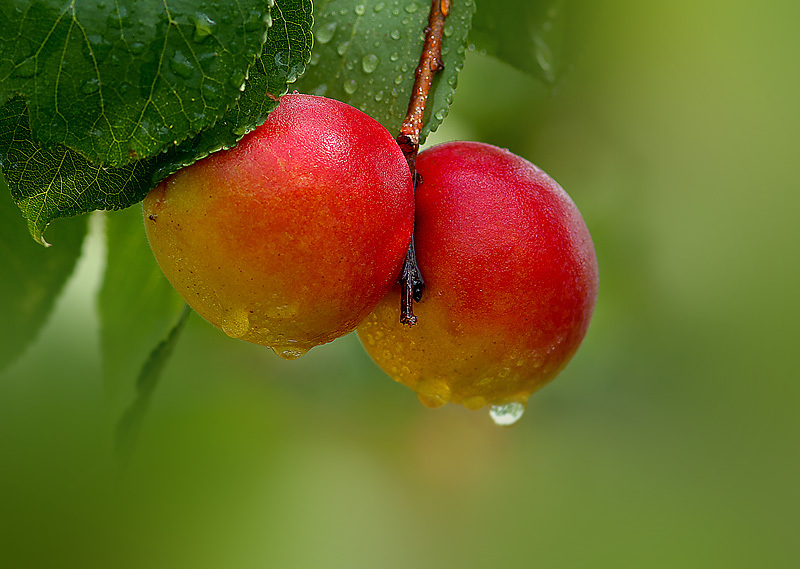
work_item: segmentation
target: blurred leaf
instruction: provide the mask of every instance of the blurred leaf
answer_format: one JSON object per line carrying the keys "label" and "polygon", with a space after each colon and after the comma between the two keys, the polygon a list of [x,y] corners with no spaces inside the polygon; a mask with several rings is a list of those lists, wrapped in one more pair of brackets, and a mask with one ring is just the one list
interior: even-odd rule
{"label": "blurred leaf", "polygon": [[195,137],[169,149],[164,155],[158,157],[158,168],[154,175],[154,184],[181,168],[215,151],[233,147],[243,135],[260,125],[266,120],[267,116],[277,105],[277,98],[287,92],[289,83],[293,82],[304,73],[311,56],[312,39],[311,30],[313,20],[311,0],[277,0],[271,10],[272,22],[261,56],[250,70],[245,89],[241,97],[223,116],[218,122]]}
{"label": "blurred leaf", "polygon": [[152,396],[165,365],[172,353],[182,330],[191,312],[189,305],[185,305],[177,322],[163,341],[159,343],[151,353],[141,369],[136,384],[136,398],[123,415],[117,427],[116,438],[116,449],[124,459],[129,458],[136,442]]}
{"label": "blurred leaf", "polygon": [[0,174],[0,268],[0,325],[2,329],[0,336],[0,371],[18,357],[35,338],[48,316],[59,294],[72,273],[81,252],[81,246],[87,230],[87,219],[83,217],[62,222],[53,227],[52,232],[58,245],[48,248],[42,247],[31,240],[19,211],[12,201],[4,179]]}
{"label": "blurred leaf", "polygon": [[62,144],[85,155],[89,160],[117,166],[154,155],[164,148],[213,124],[239,96],[248,70],[260,52],[268,26],[268,0],[241,0],[234,4],[203,0],[171,0],[157,3],[132,0],[101,1],[17,0],[12,7],[3,2],[0,11],[0,103],[21,94],[30,106],[31,127],[37,140],[47,146]]}
{"label": "blurred leaf", "polygon": [[107,259],[105,276],[98,298],[101,327],[101,344],[106,390],[113,407],[121,407],[128,404],[134,394],[136,378],[154,347],[166,337],[182,314],[185,304],[161,272],[148,245],[143,225],[141,208],[135,207],[107,215]]}
{"label": "blurred leaf", "polygon": [[469,38],[477,48],[549,84],[555,83],[565,69],[564,50],[568,0],[480,0]]}
{"label": "blurred leaf", "polygon": [[[416,69],[420,59],[430,8],[429,0],[409,0],[401,5],[378,0],[329,0],[316,2],[314,32],[316,44],[307,73],[297,84],[297,90],[341,100],[360,109],[380,122],[393,134],[397,133],[407,111]],[[464,64],[467,37],[475,7],[474,0],[457,0],[453,5],[446,22],[443,46],[444,70],[436,75],[426,112],[425,126],[421,134],[421,141],[439,125],[449,110],[458,75]]]}
{"label": "blurred leaf", "polygon": [[13,199],[28,221],[29,232],[38,242],[44,244],[42,232],[54,218],[72,216],[98,209],[118,209],[140,201],[151,188],[153,161],[138,161],[119,168],[106,168],[90,163],[76,152],[61,146],[46,149],[39,146],[33,139],[28,123],[27,110],[23,99],[15,98],[0,108],[0,164],[6,177]]}
{"label": "blurred leaf", "polygon": [[13,98],[0,109],[0,161],[8,180],[14,199],[29,221],[29,230],[36,240],[43,242],[42,232],[53,218],[75,215],[97,209],[121,209],[137,203],[162,179],[181,168],[215,151],[233,146],[246,133],[262,123],[277,104],[274,98],[286,93],[289,83],[302,74],[311,54],[311,0],[278,0],[272,10],[273,24],[261,57],[251,69],[244,93],[219,121],[198,135],[153,158],[137,161],[118,167],[104,167],[86,160],[80,153],[60,145],[45,147],[37,142],[28,123],[28,111],[22,98]]}

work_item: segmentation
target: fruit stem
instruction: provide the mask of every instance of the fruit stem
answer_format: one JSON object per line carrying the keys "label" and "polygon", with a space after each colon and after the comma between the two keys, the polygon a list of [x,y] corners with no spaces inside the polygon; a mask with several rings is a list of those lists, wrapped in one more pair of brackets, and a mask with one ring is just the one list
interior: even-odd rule
{"label": "fruit stem", "polygon": [[[414,191],[421,180],[416,172],[415,164],[419,146],[419,136],[424,123],[425,110],[434,75],[445,67],[441,53],[445,20],[451,8],[452,0],[433,0],[425,33],[425,38],[419,64],[415,71],[415,79],[406,117],[400,128],[400,132],[396,139],[403,152],[409,166],[414,183]],[[424,286],[424,282],[416,260],[414,239],[413,235],[399,280],[401,287],[401,324],[416,325],[417,319],[413,312],[413,301],[420,302]]]}

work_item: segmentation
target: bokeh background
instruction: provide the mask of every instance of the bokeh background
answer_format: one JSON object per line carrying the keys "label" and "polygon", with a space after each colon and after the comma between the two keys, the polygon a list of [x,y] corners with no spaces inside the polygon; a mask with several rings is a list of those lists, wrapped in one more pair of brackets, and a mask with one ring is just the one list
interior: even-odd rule
{"label": "bokeh background", "polygon": [[473,138],[505,146],[542,166],[564,186],[582,210],[594,237],[601,269],[600,299],[586,342],[564,373],[532,398],[524,419],[510,430],[494,427],[485,412],[423,408],[412,393],[381,374],[352,336],[315,349],[298,362],[284,362],[265,349],[230,340],[194,315],[162,378],[135,454],[124,470],[109,456],[110,418],[104,405],[95,299],[104,260],[98,220],[79,267],[38,342],[0,378],[0,566],[79,568],[416,568],[453,567],[776,568],[797,566],[800,498],[798,333],[800,164],[800,4],[791,1],[735,2],[678,0],[666,3],[602,0],[587,6],[580,23],[586,46],[574,69],[553,93],[511,68],[474,52],[469,56],[451,114],[432,141]]}

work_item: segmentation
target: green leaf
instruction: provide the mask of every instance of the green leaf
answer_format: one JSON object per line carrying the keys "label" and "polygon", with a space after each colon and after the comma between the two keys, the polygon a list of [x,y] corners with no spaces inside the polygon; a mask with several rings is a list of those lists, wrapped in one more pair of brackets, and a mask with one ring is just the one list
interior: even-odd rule
{"label": "green leaf", "polygon": [[104,280],[98,296],[98,304],[101,327],[100,333],[104,375],[111,409],[120,409],[128,405],[134,396],[136,379],[154,346],[163,340],[179,319],[186,305],[161,272],[150,249],[145,234],[141,208],[133,207],[122,211],[109,213],[106,217],[107,259]]}
{"label": "green leaf", "polygon": [[25,222],[11,199],[4,178],[0,174],[0,316],[0,370],[10,364],[36,337],[51,311],[58,296],[71,275],[81,252],[82,243],[87,231],[86,217],[63,221],[53,227],[52,232],[57,242],[56,246],[44,248],[33,242],[29,237]]}
{"label": "green leaf", "polygon": [[470,39],[478,49],[492,55],[548,84],[556,83],[568,66],[566,47],[567,20],[570,5],[574,5],[574,1],[560,0],[480,0],[474,19]]}
{"label": "green leaf", "polygon": [[129,0],[16,0],[0,4],[0,104],[19,94],[29,103],[31,131],[44,146],[64,145],[95,162],[118,167],[140,158],[147,158],[213,124],[241,94],[240,88],[262,47],[269,20],[268,0],[239,0],[235,3],[224,3],[213,0],[170,0],[158,3]]}
{"label": "green leaf", "polygon": [[62,145],[44,147],[36,141],[28,121],[28,110],[20,97],[9,100],[0,110],[0,164],[7,177],[14,199],[28,220],[30,233],[37,241],[44,242],[42,234],[51,219],[79,214],[97,209],[112,210],[125,208],[137,203],[162,179],[181,168],[215,151],[233,146],[247,132],[261,124],[277,103],[275,99],[287,91],[289,83],[303,73],[311,55],[311,0],[278,0],[272,9],[272,26],[260,58],[252,68],[243,93],[235,91],[242,96],[229,107],[220,120],[199,134],[150,159],[139,160],[116,168],[87,161],[81,154]]}
{"label": "green leaf", "polygon": [[259,126],[266,120],[267,116],[277,105],[277,98],[287,92],[289,83],[293,82],[304,73],[311,56],[312,40],[311,30],[313,21],[311,0],[276,0],[271,10],[272,23],[261,55],[251,70],[241,97],[224,115],[218,122],[195,137],[169,150],[159,158],[154,178],[155,184],[170,174],[216,151],[233,147],[243,135]]}
{"label": "green leaf", "polygon": [[0,165],[9,185],[14,201],[27,219],[29,232],[37,242],[44,244],[43,231],[54,218],[76,215],[98,209],[119,209],[140,201],[152,187],[152,175],[155,165],[153,161],[140,161],[118,168],[106,168],[89,162],[76,152],[61,146],[44,149],[34,141],[30,130],[24,100],[15,97],[0,109]]}
{"label": "green leaf", "polygon": [[[378,0],[329,0],[316,3],[314,31],[316,44],[309,69],[295,87],[301,91],[339,99],[360,109],[379,121],[392,133],[396,135],[406,114],[414,80],[414,72],[419,62],[431,4],[429,0],[407,0],[401,3]],[[449,110],[457,80],[457,75],[464,63],[467,39],[475,6],[474,0],[455,0],[446,21],[442,53],[445,65],[444,70],[436,75],[426,110],[425,126],[421,134],[421,141],[439,125]]]}
{"label": "green leaf", "polygon": [[165,338],[153,350],[139,373],[136,384],[136,396],[134,400],[124,413],[117,426],[116,437],[116,449],[123,459],[130,458],[153,394],[160,378],[162,371],[173,351],[176,343],[191,312],[187,304],[181,313],[177,322]]}

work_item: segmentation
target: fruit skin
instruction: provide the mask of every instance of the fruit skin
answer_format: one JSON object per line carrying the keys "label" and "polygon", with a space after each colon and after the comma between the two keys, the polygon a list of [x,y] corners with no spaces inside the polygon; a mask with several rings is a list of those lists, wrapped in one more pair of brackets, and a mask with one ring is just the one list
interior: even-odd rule
{"label": "fruit skin", "polygon": [[316,346],[352,331],[396,282],[413,228],[413,188],[406,160],[390,133],[371,117],[344,103],[322,97],[286,94],[262,126],[245,136],[235,148],[212,155],[181,170],[159,184],[144,200],[143,209],[147,236],[158,263],[170,282],[196,312],[231,336],[270,347],[289,360]]}
{"label": "fruit skin", "polygon": [[555,377],[575,353],[587,330],[597,297],[598,267],[592,239],[578,209],[563,189],[538,167],[504,149],[476,142],[451,142],[420,152],[415,166],[423,179],[416,192],[416,257],[426,285],[422,301],[414,306],[418,322],[413,328],[399,324],[399,288],[395,288],[358,329],[358,335],[369,354],[392,378],[415,390],[423,403],[434,408],[451,401],[475,410],[487,404],[525,403],[531,393]]}

